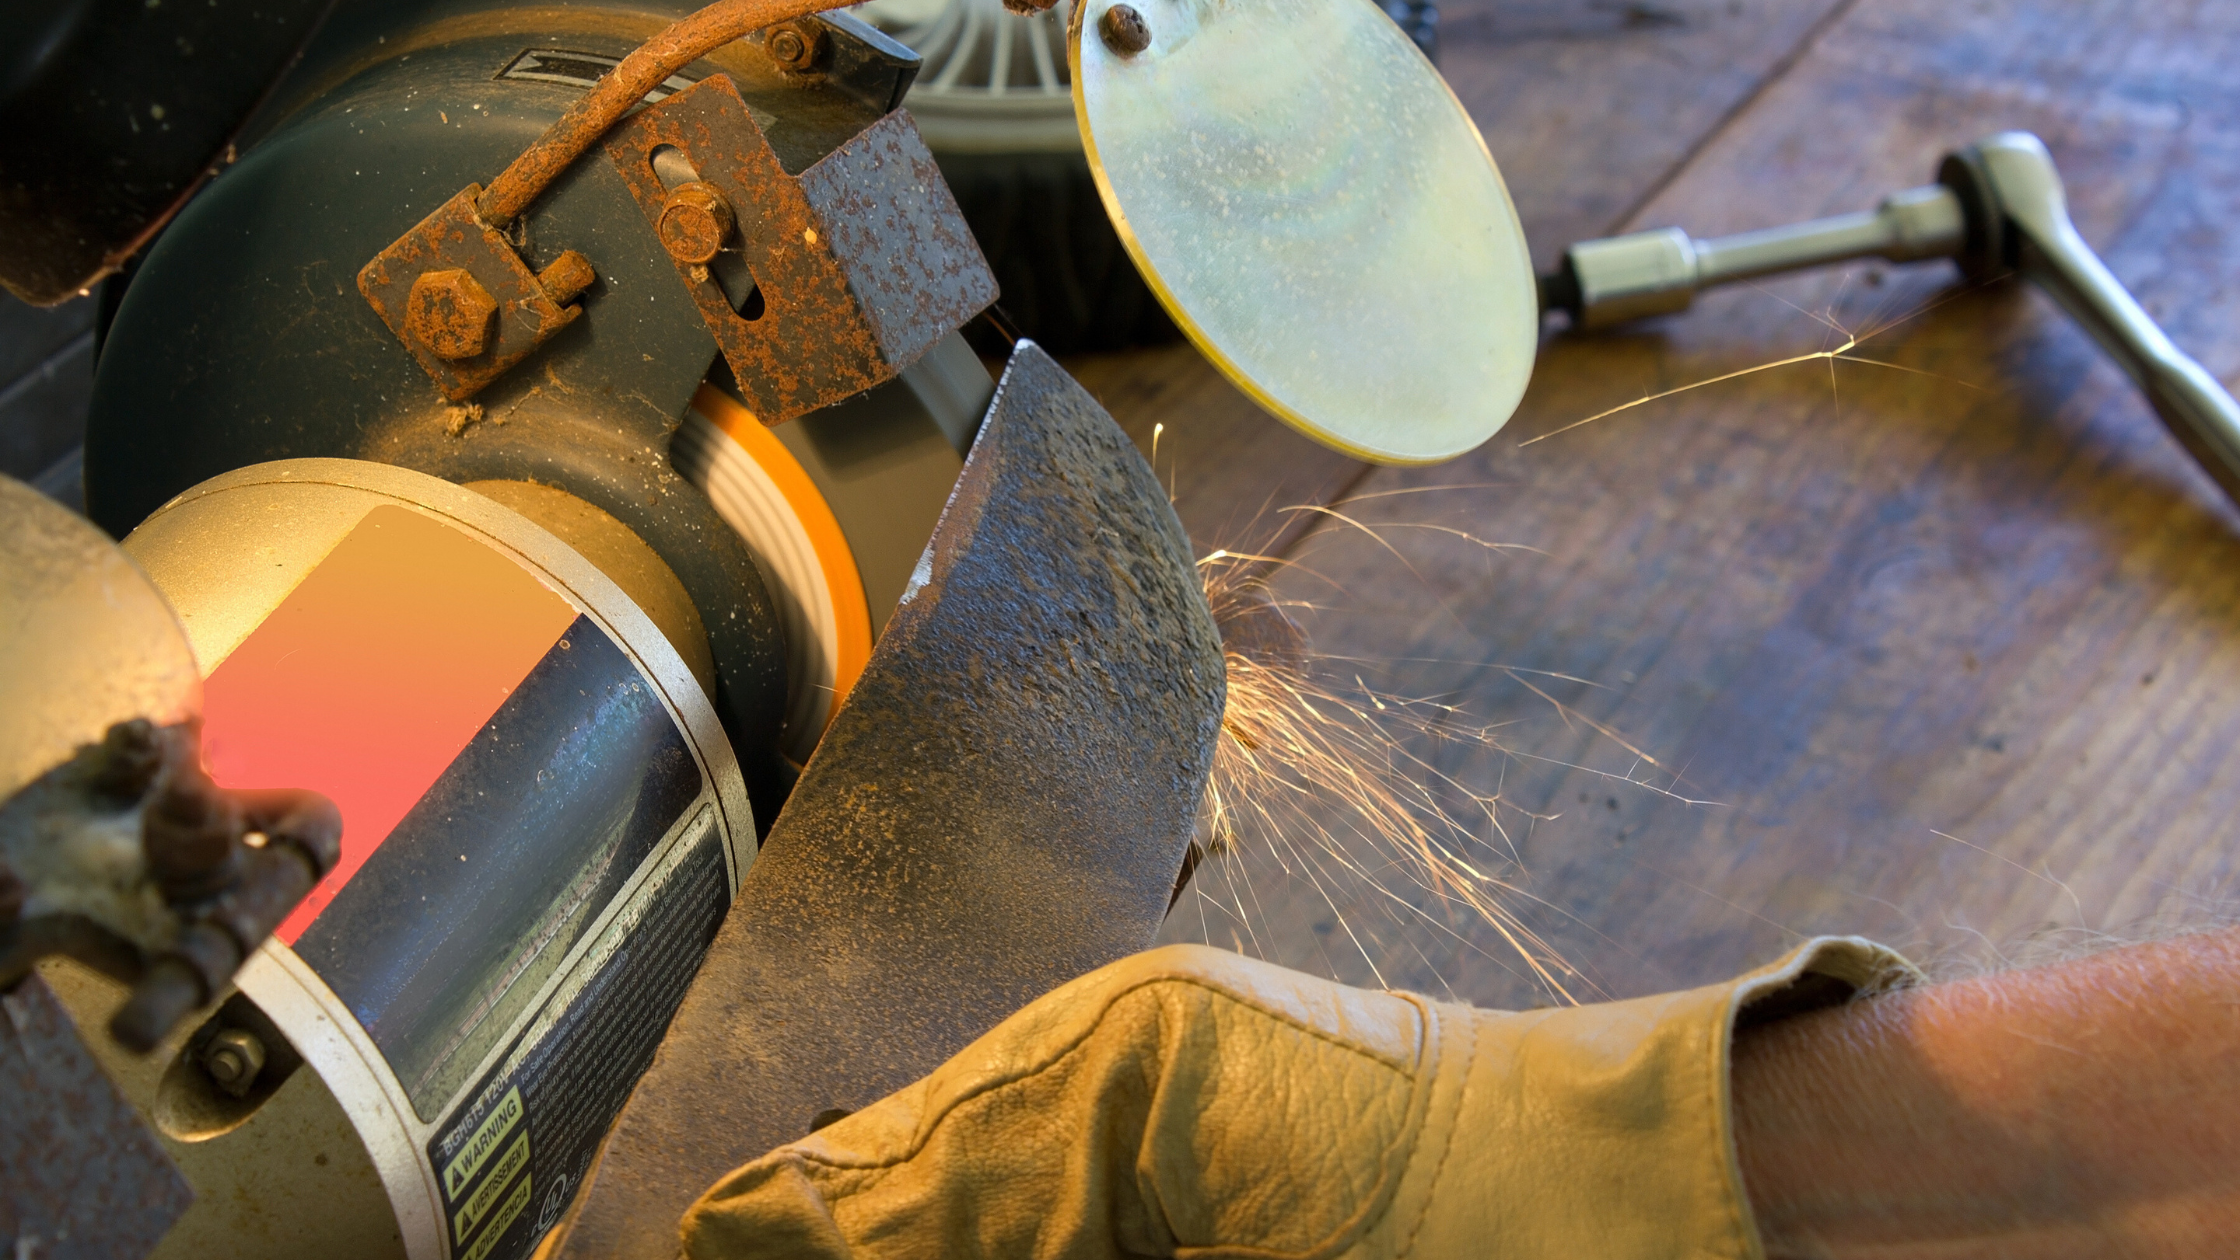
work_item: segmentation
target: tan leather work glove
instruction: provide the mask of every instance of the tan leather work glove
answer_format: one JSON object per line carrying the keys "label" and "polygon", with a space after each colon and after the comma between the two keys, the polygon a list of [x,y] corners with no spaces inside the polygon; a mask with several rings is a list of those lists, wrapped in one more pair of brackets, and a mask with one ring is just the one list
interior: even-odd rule
{"label": "tan leather work glove", "polygon": [[1165,947],[1073,981],[1016,1014],[918,1084],[739,1169],[705,1194],[683,1219],[685,1251],[693,1260],[1020,1257],[1483,1257],[1627,1260],[1637,1257],[1758,1257],[1761,1252],[1736,1170],[1728,1098],[1728,1050],[1737,1014],[1825,1004],[1908,973],[1902,959],[1862,940],[1812,941],[1778,964],[1722,986],[1604,1005],[1508,1014],[1344,987],[1205,947]]}

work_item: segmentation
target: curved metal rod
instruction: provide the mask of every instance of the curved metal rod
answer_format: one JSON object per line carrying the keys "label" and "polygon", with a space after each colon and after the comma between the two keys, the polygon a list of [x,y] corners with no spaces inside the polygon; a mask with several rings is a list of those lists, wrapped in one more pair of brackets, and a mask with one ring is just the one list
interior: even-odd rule
{"label": "curved metal rod", "polygon": [[632,53],[579,99],[483,191],[476,203],[476,214],[486,226],[503,229],[527,209],[546,188],[650,91],[684,67],[725,44],[778,23],[845,6],[853,0],[719,0],[663,29]]}

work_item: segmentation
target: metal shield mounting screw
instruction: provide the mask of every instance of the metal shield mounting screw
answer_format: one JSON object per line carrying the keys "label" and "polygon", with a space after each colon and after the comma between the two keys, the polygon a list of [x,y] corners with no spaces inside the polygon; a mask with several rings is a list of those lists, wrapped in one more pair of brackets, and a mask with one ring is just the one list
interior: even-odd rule
{"label": "metal shield mounting screw", "polygon": [[714,260],[734,228],[734,212],[719,191],[709,183],[695,181],[681,184],[670,191],[658,219],[657,230],[665,249],[678,262],[690,265],[704,265]]}
{"label": "metal shield mounting screw", "polygon": [[1133,56],[1146,50],[1152,42],[1152,35],[1148,23],[1139,11],[1127,4],[1115,4],[1105,12],[1099,22],[1099,32],[1106,44],[1114,51],[1124,56]]}
{"label": "metal shield mounting screw", "polygon": [[822,50],[823,30],[798,23],[789,23],[772,29],[765,38],[765,48],[768,54],[781,65],[794,72],[807,73],[814,69]]}
{"label": "metal shield mounting screw", "polygon": [[489,345],[499,305],[486,288],[464,269],[429,270],[416,278],[409,292],[406,320],[414,338],[444,360],[468,359],[482,354]]}

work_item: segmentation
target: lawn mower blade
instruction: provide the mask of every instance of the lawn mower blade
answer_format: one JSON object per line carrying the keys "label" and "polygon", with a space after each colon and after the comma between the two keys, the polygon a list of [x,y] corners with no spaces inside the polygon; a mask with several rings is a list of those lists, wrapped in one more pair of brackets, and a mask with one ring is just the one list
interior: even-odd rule
{"label": "lawn mower blade", "polygon": [[764,845],[666,1038],[593,1169],[558,1255],[674,1260],[681,1212],[725,1172],[916,1080],[1027,1002],[1074,977],[1150,945],[1170,900],[1206,782],[1225,701],[1224,661],[1184,531],[1150,469],[1117,424],[1040,348],[1022,341],[911,588]]}

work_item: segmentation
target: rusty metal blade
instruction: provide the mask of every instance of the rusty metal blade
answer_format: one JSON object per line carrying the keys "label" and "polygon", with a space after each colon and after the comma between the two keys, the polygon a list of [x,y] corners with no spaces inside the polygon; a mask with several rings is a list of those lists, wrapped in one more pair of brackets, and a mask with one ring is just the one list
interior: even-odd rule
{"label": "rusty metal blade", "polygon": [[609,1139],[559,1254],[673,1260],[680,1213],[724,1172],[806,1132],[823,1112],[856,1110],[921,1076],[1028,1001],[1078,975],[1149,945],[1167,906],[1204,786],[1226,693],[1223,660],[1184,533],[1151,471],[1109,415],[1038,347],[1022,342],[908,596],[772,831],[661,1050]]}

